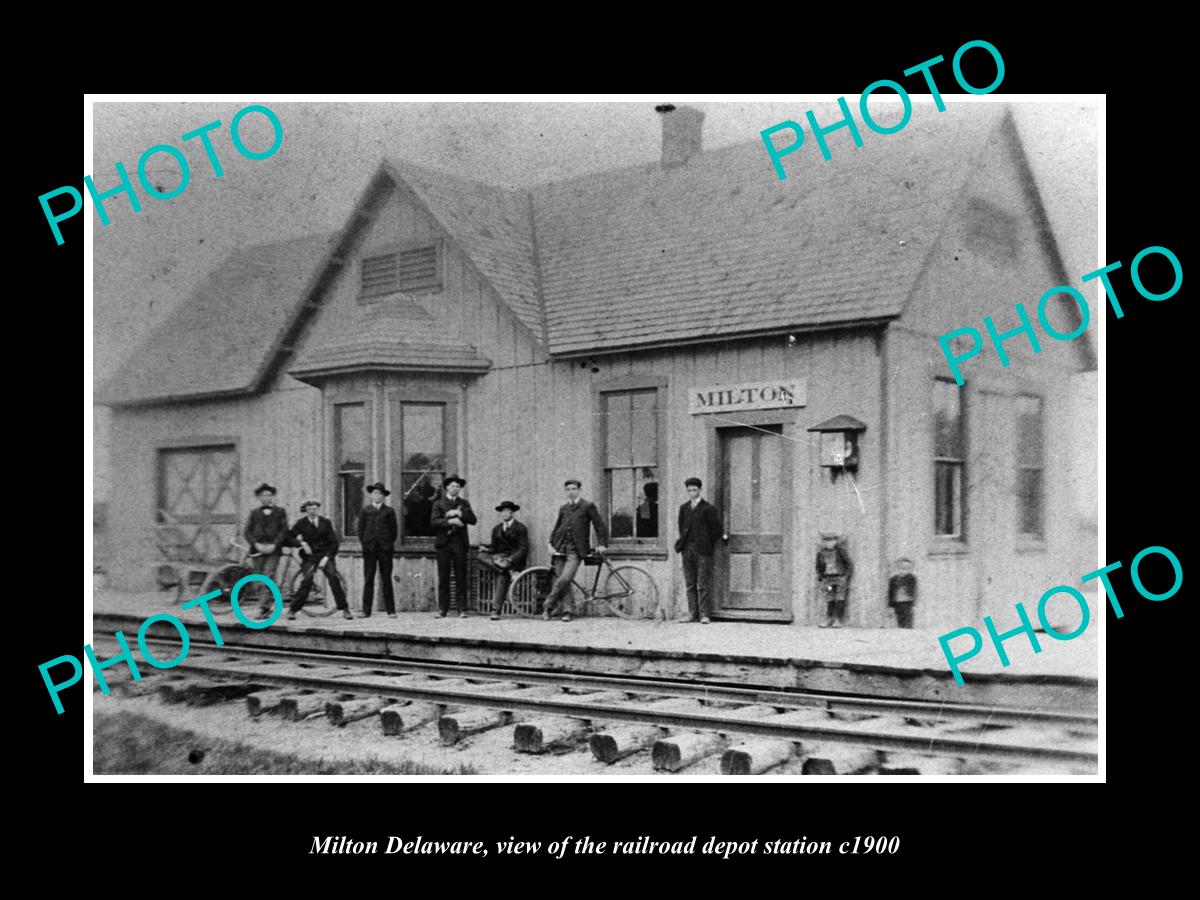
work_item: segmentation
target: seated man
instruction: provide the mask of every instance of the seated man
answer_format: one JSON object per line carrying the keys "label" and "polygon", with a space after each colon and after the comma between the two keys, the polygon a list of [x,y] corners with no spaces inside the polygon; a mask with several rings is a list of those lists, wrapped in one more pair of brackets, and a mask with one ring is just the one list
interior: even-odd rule
{"label": "seated man", "polygon": [[294,544],[298,542],[301,549],[301,584],[292,600],[288,618],[293,619],[306,602],[318,568],[324,572],[328,586],[333,593],[337,607],[346,619],[352,618],[346,599],[344,587],[336,567],[335,557],[339,547],[339,540],[331,520],[318,514],[322,504],[315,500],[308,500],[300,506],[303,517],[294,524],[288,533],[288,540]]}
{"label": "seated man", "polygon": [[490,544],[486,547],[492,554],[491,564],[497,570],[491,619],[498,620],[506,599],[513,574],[523,570],[528,556],[529,540],[527,527],[514,518],[514,514],[521,507],[508,499],[495,507],[502,520],[493,528]]}

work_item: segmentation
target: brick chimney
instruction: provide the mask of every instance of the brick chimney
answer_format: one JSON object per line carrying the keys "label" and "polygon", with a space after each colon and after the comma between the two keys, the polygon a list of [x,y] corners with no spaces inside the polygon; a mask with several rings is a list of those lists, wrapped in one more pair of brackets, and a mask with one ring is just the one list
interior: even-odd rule
{"label": "brick chimney", "polygon": [[691,158],[701,152],[702,136],[702,125],[705,114],[701,111],[688,106],[676,107],[670,104],[664,104],[656,107],[656,111],[662,116],[663,130],[661,165],[664,170],[683,165]]}

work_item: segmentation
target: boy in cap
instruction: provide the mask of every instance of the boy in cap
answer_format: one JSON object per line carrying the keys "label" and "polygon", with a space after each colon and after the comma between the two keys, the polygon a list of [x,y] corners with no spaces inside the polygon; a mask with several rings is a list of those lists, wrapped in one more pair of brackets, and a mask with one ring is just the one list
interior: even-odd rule
{"label": "boy in cap", "polygon": [[[275,580],[283,548],[287,543],[288,523],[286,509],[275,506],[276,488],[264,482],[253,491],[261,506],[251,511],[242,535],[250,547],[250,567],[253,572]],[[259,599],[258,615],[261,619],[267,617],[274,605],[273,596],[264,583],[252,582],[247,588],[246,593]]]}
{"label": "boy in cap", "polygon": [[292,527],[288,534],[290,541],[299,545],[301,549],[301,584],[292,599],[288,619],[295,619],[297,612],[301,610],[309,595],[318,569],[324,572],[327,583],[334,596],[337,607],[346,619],[352,618],[346,599],[344,587],[337,569],[335,559],[339,546],[339,540],[331,520],[319,514],[321,503],[315,500],[306,500],[300,507],[302,516]]}
{"label": "boy in cap", "polygon": [[439,616],[446,617],[450,607],[450,577],[453,564],[456,587],[454,605],[459,617],[465,618],[468,586],[467,575],[468,534],[467,526],[476,524],[477,519],[468,501],[459,494],[466,480],[453,474],[444,481],[444,495],[434,502],[431,512],[430,524],[434,528],[439,582]]}
{"label": "boy in cap", "polygon": [[513,573],[523,571],[528,556],[529,540],[527,528],[513,517],[520,506],[506,499],[494,508],[500,515],[501,520],[493,529],[490,543],[483,548],[492,553],[491,564],[496,570],[493,608],[490,619],[498,620],[507,596]]}
{"label": "boy in cap", "polygon": [[384,603],[389,617],[395,617],[394,593],[392,574],[394,545],[398,535],[398,524],[394,509],[382,502],[390,493],[382,483],[378,482],[364,488],[370,500],[360,511],[357,530],[362,549],[364,566],[363,605],[363,618],[370,617],[373,603],[375,575],[378,568],[382,583]]}
{"label": "boy in cap", "polygon": [[816,568],[820,593],[826,598],[826,622],[819,627],[841,627],[845,624],[848,587],[853,571],[852,561],[836,533],[821,532],[821,546],[816,555]]}
{"label": "boy in cap", "polygon": [[913,612],[917,591],[917,580],[913,570],[913,561],[905,556],[896,560],[896,573],[890,577],[888,585],[888,603],[895,611],[898,627],[912,629]]}

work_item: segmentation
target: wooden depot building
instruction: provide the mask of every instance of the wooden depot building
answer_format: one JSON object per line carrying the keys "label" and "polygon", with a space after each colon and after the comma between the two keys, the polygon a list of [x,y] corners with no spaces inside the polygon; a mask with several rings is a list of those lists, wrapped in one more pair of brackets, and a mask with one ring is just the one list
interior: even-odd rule
{"label": "wooden depot building", "polygon": [[609,519],[612,556],[644,563],[677,613],[687,605],[673,543],[684,478],[698,474],[725,517],[731,540],[718,559],[717,618],[815,625],[825,610],[815,591],[814,559],[821,530],[841,533],[855,564],[848,621],[859,627],[892,627],[885,588],[893,559],[910,556],[920,583],[915,626],[948,629],[996,612],[1007,623],[1015,603],[1090,567],[1093,539],[1070,497],[1082,473],[1073,469],[1073,383],[1095,366],[1088,336],[1032,354],[1023,336],[1006,342],[1013,364],[1003,369],[989,351],[967,365],[967,385],[956,387],[935,337],[991,314],[1002,330],[1017,326],[1013,305],[1068,281],[1013,119],[998,105],[919,110],[905,131],[825,161],[816,153],[791,157],[787,182],[779,182],[759,141],[702,152],[700,112],[684,107],[665,115],[661,161],[512,191],[391,159],[383,160],[339,233],[238,250],[188,297],[100,391],[98,399],[112,408],[109,578],[121,590],[153,588],[156,525],[175,521],[202,556],[221,556],[254,503],[253,486],[270,481],[293,518],[302,499],[315,496],[345,535],[342,555],[353,605],[362,589],[353,530],[365,483],[387,482],[402,527],[394,578],[400,608],[433,609],[436,576],[428,511],[443,476],[460,472],[482,521],[471,542],[487,539],[499,500],[518,501],[539,564],[567,477],[576,476]]}

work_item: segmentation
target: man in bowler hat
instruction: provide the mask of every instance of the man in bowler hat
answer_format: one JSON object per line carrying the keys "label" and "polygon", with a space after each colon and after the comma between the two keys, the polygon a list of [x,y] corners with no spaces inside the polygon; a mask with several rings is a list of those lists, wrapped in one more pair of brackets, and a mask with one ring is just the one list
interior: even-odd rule
{"label": "man in bowler hat", "polygon": [[[242,535],[250,547],[250,567],[253,572],[275,580],[283,549],[288,543],[288,526],[286,509],[275,506],[276,488],[265,482],[257,486],[254,493],[261,506],[251,511]],[[258,597],[259,602],[258,613],[260,618],[265,618],[274,606],[273,596],[264,583],[252,581],[245,593]]]}
{"label": "man in bowler hat", "polygon": [[456,583],[455,600],[454,605],[459,617],[465,618],[468,586],[467,576],[468,526],[476,524],[477,519],[468,501],[459,494],[466,481],[455,474],[446,479],[443,485],[444,493],[433,505],[430,521],[435,533],[434,545],[437,555],[439,583],[439,616],[446,617],[450,607],[450,578],[452,564]]}
{"label": "man in bowler hat", "polygon": [[492,554],[491,564],[496,570],[493,608],[491,619],[498,620],[506,598],[513,574],[523,570],[528,557],[529,539],[527,527],[513,517],[515,513],[520,510],[520,506],[508,499],[495,507],[502,520],[493,528],[490,543],[487,548]]}
{"label": "man in bowler hat", "polygon": [[395,542],[398,536],[398,525],[394,509],[382,501],[391,494],[380,481],[365,488],[370,501],[361,508],[356,529],[362,546],[364,569],[363,604],[363,618],[371,616],[373,603],[376,568],[382,580],[383,597],[388,617],[395,617],[394,589],[392,582],[393,554]]}
{"label": "man in bowler hat", "polygon": [[570,622],[573,609],[573,600],[571,590],[573,579],[583,559],[591,554],[590,533],[594,526],[597,539],[596,553],[604,554],[609,535],[604,518],[592,502],[580,497],[581,481],[573,478],[563,482],[567,501],[560,509],[548,543],[557,576],[543,607],[543,618],[549,621],[561,599],[564,607],[563,622]]}
{"label": "man in bowler hat", "polygon": [[709,625],[712,607],[713,555],[719,541],[728,541],[718,510],[701,496],[702,482],[698,477],[688,477],[684,483],[689,499],[680,507],[678,521],[679,537],[675,543],[675,549],[681,556],[691,621]]}
{"label": "man in bowler hat", "polygon": [[292,527],[288,534],[290,541],[299,545],[301,549],[301,584],[292,599],[288,619],[295,619],[298,611],[302,609],[310,593],[318,568],[324,573],[328,585],[333,594],[337,607],[346,619],[352,618],[346,599],[344,586],[337,568],[335,559],[339,546],[339,540],[331,520],[320,515],[321,503],[315,500],[308,500],[301,504],[300,509],[302,516]]}

